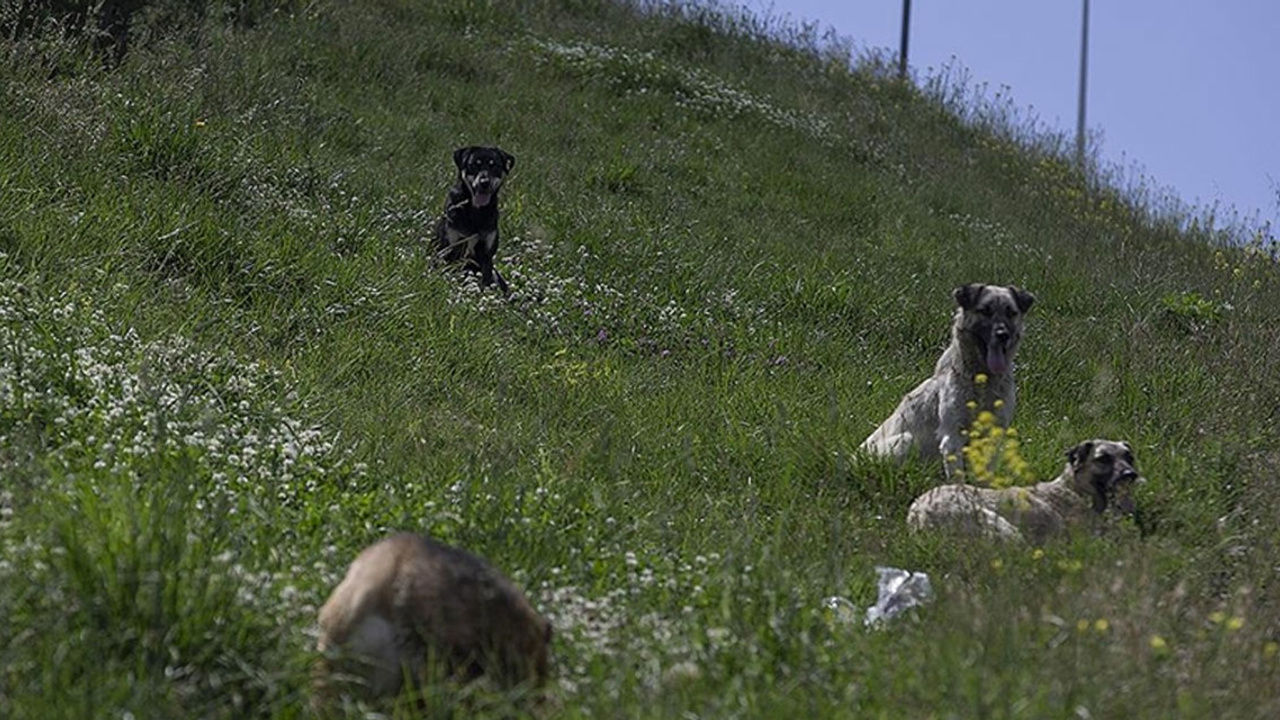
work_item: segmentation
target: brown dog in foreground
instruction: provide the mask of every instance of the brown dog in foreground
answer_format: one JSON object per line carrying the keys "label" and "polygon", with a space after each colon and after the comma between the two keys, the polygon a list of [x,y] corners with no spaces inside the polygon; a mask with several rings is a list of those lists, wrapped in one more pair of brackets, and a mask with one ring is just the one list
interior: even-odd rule
{"label": "brown dog in foreground", "polygon": [[361,552],[319,613],[319,650],[323,655],[316,667],[316,697],[318,706],[334,697],[341,687],[366,700],[398,694],[407,677],[411,682],[430,680],[433,676],[470,680],[483,675],[504,689],[526,684],[539,687],[547,676],[551,626],[505,576],[474,554],[411,533],[391,535]]}
{"label": "brown dog in foreground", "polygon": [[910,529],[946,529],[1004,539],[1025,540],[1037,545],[1073,526],[1096,520],[1112,507],[1124,515],[1133,514],[1132,486],[1140,481],[1131,447],[1125,442],[1096,439],[1080,443],[1068,452],[1068,462],[1061,475],[1054,480],[1027,487],[989,489],[963,484],[950,484],[937,487],[919,496],[908,509],[907,521]]}

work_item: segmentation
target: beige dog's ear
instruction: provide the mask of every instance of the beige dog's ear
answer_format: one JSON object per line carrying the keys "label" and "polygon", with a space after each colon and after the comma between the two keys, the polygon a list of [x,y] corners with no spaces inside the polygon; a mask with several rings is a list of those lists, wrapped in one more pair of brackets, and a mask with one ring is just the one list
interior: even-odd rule
{"label": "beige dog's ear", "polygon": [[953,292],[953,297],[958,306],[965,310],[971,310],[975,307],[982,292],[986,286],[978,283],[972,283],[956,288]]}
{"label": "beige dog's ear", "polygon": [[1093,441],[1085,441],[1070,449],[1067,453],[1067,457],[1072,466],[1078,468],[1087,460],[1094,446]]}
{"label": "beige dog's ear", "polygon": [[1011,290],[1020,312],[1026,313],[1036,300],[1036,297],[1031,293],[1016,286],[1012,286]]}

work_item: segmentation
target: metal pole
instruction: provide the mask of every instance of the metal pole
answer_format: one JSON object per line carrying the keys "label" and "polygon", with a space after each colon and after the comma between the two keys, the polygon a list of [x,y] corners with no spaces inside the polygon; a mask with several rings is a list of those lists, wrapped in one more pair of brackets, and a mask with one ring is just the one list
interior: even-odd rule
{"label": "metal pole", "polygon": [[907,77],[908,65],[907,61],[908,57],[909,23],[910,25],[910,10],[911,4],[910,0],[904,0],[903,5],[903,13],[899,65],[899,77],[904,79]]}
{"label": "metal pole", "polygon": [[1085,160],[1085,135],[1087,84],[1088,43],[1089,17],[1089,0],[1083,0],[1082,34],[1080,60],[1077,133],[1076,138],[1076,159],[1078,167],[1083,171]]}

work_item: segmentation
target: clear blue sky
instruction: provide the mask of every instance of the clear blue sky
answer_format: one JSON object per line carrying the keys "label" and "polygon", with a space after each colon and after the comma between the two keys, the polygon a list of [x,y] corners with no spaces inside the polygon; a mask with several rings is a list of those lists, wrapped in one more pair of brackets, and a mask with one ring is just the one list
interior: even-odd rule
{"label": "clear blue sky", "polygon": [[[1280,2],[1273,0],[1172,1],[1140,0],[1091,0],[1087,126],[1102,133],[1101,157],[1111,162],[1136,163],[1150,176],[1191,204],[1218,203],[1271,222],[1273,235],[1280,235],[1280,40]],[[1018,106],[1029,106],[1049,125],[1075,132],[1082,0],[913,0],[908,61],[919,77],[954,58],[970,70],[973,81],[1009,87]],[[857,48],[890,48],[896,57],[901,28],[902,0],[743,0],[751,11],[820,23],[853,40]]]}

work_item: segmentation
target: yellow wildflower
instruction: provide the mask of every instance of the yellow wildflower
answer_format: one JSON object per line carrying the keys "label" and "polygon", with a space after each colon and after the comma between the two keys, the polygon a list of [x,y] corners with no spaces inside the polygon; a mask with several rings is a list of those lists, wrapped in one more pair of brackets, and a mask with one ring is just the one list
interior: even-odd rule
{"label": "yellow wildflower", "polygon": [[1215,624],[1219,624],[1223,623],[1226,619],[1226,614],[1221,611],[1213,611],[1208,617],[1209,620]]}
{"label": "yellow wildflower", "polygon": [[1015,508],[1020,511],[1026,511],[1030,506],[1029,493],[1024,487],[1018,487],[1013,495],[1013,504]]}
{"label": "yellow wildflower", "polygon": [[1103,618],[1098,618],[1094,624],[1094,628],[1097,632],[1101,633],[1105,633],[1109,628],[1109,622]]}
{"label": "yellow wildflower", "polygon": [[1150,645],[1153,650],[1157,652],[1164,652],[1167,648],[1167,642],[1161,635],[1156,634],[1151,636],[1150,641]]}
{"label": "yellow wildflower", "polygon": [[1234,616],[1227,621],[1226,626],[1229,631],[1238,631],[1244,626],[1245,622],[1244,618],[1239,616]]}
{"label": "yellow wildflower", "polygon": [[974,376],[974,380],[975,384],[980,385],[986,384],[988,380],[988,376],[984,373],[979,373]]}

